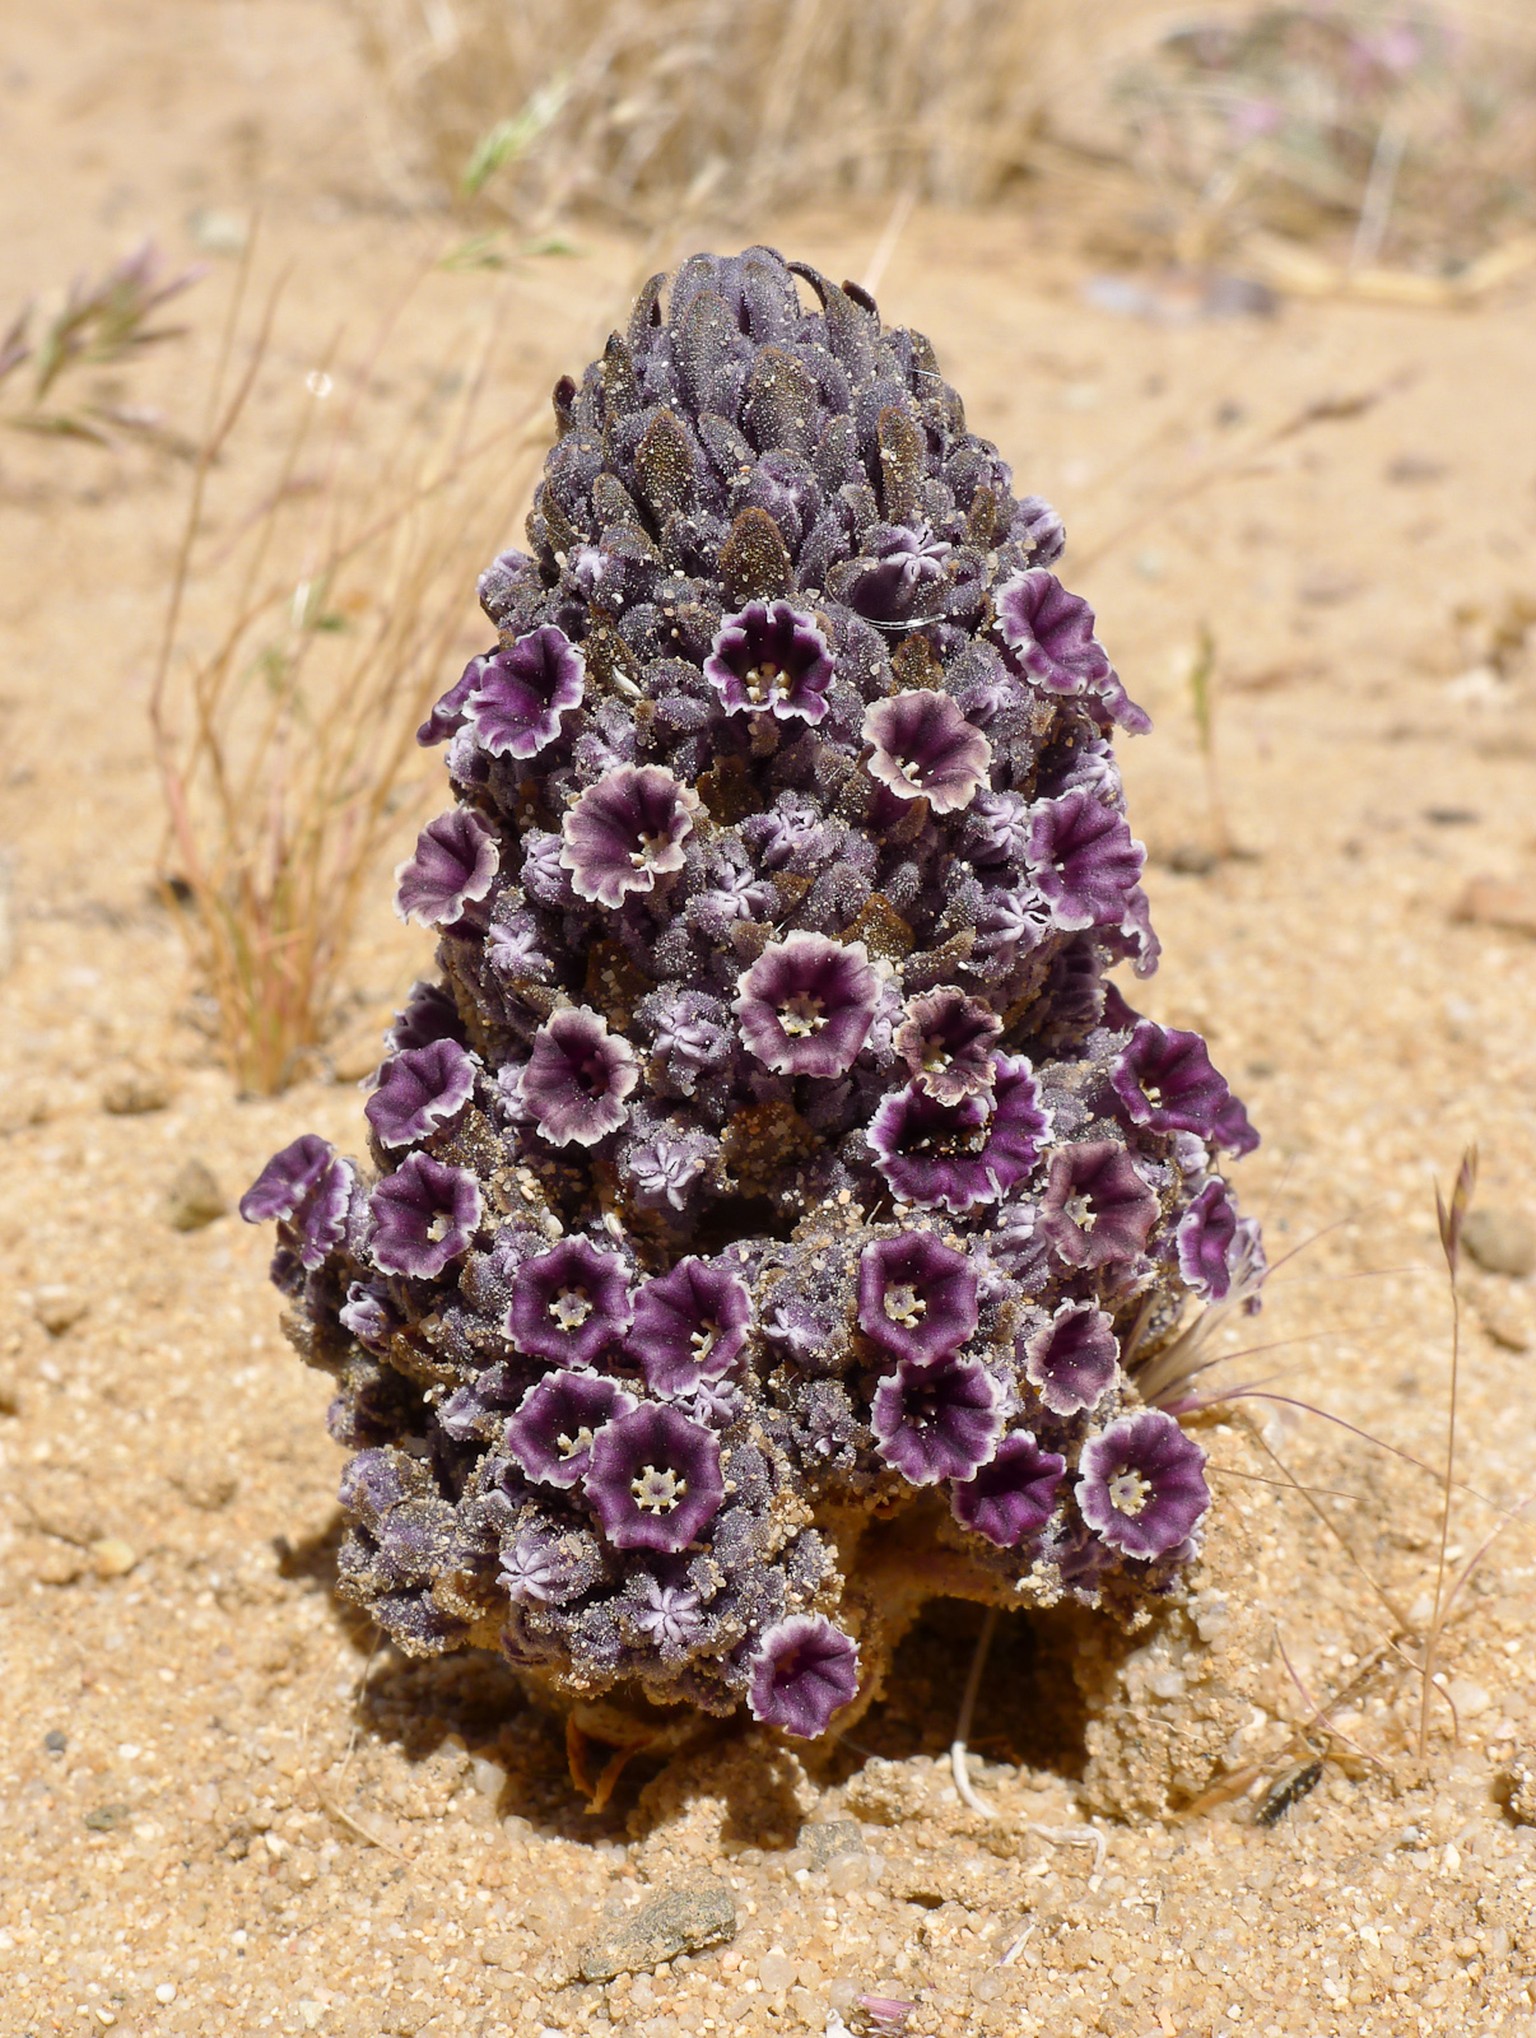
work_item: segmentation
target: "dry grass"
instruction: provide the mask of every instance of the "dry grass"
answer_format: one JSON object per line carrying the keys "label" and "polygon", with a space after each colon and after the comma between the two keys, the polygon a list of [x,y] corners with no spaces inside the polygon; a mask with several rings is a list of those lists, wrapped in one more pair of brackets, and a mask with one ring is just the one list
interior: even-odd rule
{"label": "dry grass", "polygon": [[200,982],[215,1004],[222,1054],[243,1090],[271,1094],[303,1071],[333,1024],[360,909],[404,831],[400,809],[423,775],[413,733],[425,704],[454,676],[447,668],[471,613],[472,573],[515,535],[515,514],[529,487],[543,420],[527,415],[489,435],[476,425],[483,373],[448,378],[412,411],[389,410],[374,381],[388,327],[359,361],[333,347],[309,373],[271,472],[272,436],[246,417],[273,347],[274,300],[247,335],[237,290],[196,470],[150,712],[170,825],[165,872]]}
{"label": "dry grass", "polygon": [[393,137],[408,149],[395,168],[427,177],[442,197],[470,192],[533,230],[572,210],[591,209],[649,224],[683,209],[766,211],[832,195],[902,193],[954,204],[993,201],[1030,172],[1055,98],[1068,81],[1118,49],[1125,24],[1148,14],[1147,0],[1083,0],[1069,8],[1043,0],[761,0],[750,8],[731,0],[353,0],[365,47],[386,85]]}

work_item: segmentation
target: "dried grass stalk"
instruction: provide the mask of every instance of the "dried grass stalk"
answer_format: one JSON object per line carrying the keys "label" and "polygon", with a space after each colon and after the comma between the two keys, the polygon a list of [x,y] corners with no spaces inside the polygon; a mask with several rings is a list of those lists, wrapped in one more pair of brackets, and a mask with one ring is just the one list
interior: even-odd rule
{"label": "dried grass stalk", "polygon": [[1066,78],[1106,55],[1121,24],[1148,15],[1147,0],[1085,0],[1067,9],[1043,0],[761,0],[750,8],[731,0],[352,0],[366,52],[386,84],[392,144],[404,136],[417,153],[393,166],[408,176],[426,175],[441,194],[474,194],[527,225],[579,208],[652,222],[675,209],[748,203],[755,212],[838,193],[871,194],[906,191],[947,204],[991,200],[1031,170],[1036,139]]}
{"label": "dried grass stalk", "polygon": [[[250,339],[240,339],[242,292],[236,292],[198,461],[151,703],[151,721],[169,821],[165,874],[198,976],[215,1004],[222,1053],[243,1090],[269,1095],[301,1073],[333,1023],[364,889],[402,828],[397,814],[417,773],[413,725],[436,690],[467,621],[466,562],[484,562],[507,542],[530,483],[539,429],[531,414],[488,436],[476,427],[483,371],[409,417],[381,415],[369,391],[386,328],[363,363],[347,364],[336,348],[309,373],[272,475],[258,447],[234,457],[250,400],[271,351],[274,299]],[[252,468],[263,476],[242,503],[222,500]]]}

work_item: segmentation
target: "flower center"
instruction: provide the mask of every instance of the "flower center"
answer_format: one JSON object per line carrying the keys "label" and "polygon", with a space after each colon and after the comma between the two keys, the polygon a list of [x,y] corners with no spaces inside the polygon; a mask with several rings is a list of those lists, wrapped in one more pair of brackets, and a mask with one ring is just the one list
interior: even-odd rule
{"label": "flower center", "polygon": [[662,832],[642,833],[638,837],[638,848],[629,853],[629,863],[636,869],[648,869],[659,855],[672,846],[670,836]]}
{"label": "flower center", "polygon": [[708,1356],[721,1332],[721,1326],[713,1320],[704,1319],[690,1335],[689,1340],[690,1347],[696,1359],[703,1360]]}
{"label": "flower center", "polygon": [[1126,1467],[1108,1481],[1107,1490],[1111,1504],[1119,1513],[1133,1517],[1139,1516],[1152,1496],[1152,1485],[1134,1468]]}
{"label": "flower center", "polygon": [[1161,1107],[1163,1100],[1163,1094],[1161,1085],[1155,1081],[1143,1081],[1141,1087],[1147,1102],[1155,1108]]}
{"label": "flower center", "polygon": [[1068,1199],[1064,1207],[1064,1213],[1076,1227],[1085,1233],[1092,1232],[1100,1214],[1086,1193],[1080,1192]]}
{"label": "flower center", "polygon": [[594,1304],[583,1288],[577,1287],[561,1288],[548,1305],[548,1313],[562,1331],[571,1332],[580,1328],[593,1313]]}
{"label": "flower center", "polygon": [[899,774],[907,783],[916,789],[921,789],[923,768],[919,761],[914,759],[896,759]]}
{"label": "flower center", "polygon": [[953,1060],[953,1056],[948,1046],[939,1038],[934,1035],[924,1038],[922,1062],[925,1071],[941,1071],[947,1069]]}
{"label": "flower center", "polygon": [[892,1321],[908,1327],[916,1327],[926,1313],[927,1303],[911,1283],[897,1283],[886,1289],[882,1302],[884,1313]]}
{"label": "flower center", "polygon": [[443,1241],[454,1228],[453,1218],[450,1212],[439,1211],[433,1215],[427,1227],[427,1239],[434,1243]]}
{"label": "flower center", "polygon": [[631,1492],[638,1509],[656,1514],[671,1512],[687,1492],[687,1482],[670,1467],[659,1468],[649,1465],[642,1468],[631,1484]]}
{"label": "flower center", "polygon": [[826,1023],[822,1000],[809,990],[796,993],[779,1006],[779,1018],[782,1029],[788,1037],[801,1037],[817,1033]]}
{"label": "flower center", "polygon": [[782,667],[773,659],[762,659],[743,674],[743,684],[750,700],[760,703],[769,701],[785,691],[785,674]]}
{"label": "flower center", "polygon": [[562,1433],[555,1439],[561,1459],[568,1460],[583,1454],[589,1450],[593,1441],[593,1430],[589,1427],[583,1427],[573,1436]]}

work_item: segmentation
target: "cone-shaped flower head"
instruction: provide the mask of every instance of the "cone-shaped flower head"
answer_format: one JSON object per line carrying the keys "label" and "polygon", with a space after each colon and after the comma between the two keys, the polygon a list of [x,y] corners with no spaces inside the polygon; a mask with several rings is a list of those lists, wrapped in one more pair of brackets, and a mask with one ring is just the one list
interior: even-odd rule
{"label": "cone-shaped flower head", "polygon": [[1104,1541],[1132,1558],[1155,1559],[1173,1551],[1192,1534],[1209,1505],[1209,1492],[1203,1473],[1205,1454],[1171,1417],[1160,1410],[1148,1409],[1119,1419],[1085,1444],[1075,1493],[1084,1520]]}
{"label": "cone-shaped flower head", "polygon": [[798,718],[809,723],[819,722],[826,712],[826,689],[835,671],[833,657],[814,616],[781,599],[773,602],[753,601],[721,623],[702,670],[729,713],[769,713],[780,719]]}
{"label": "cone-shaped flower head", "polygon": [[859,1650],[852,1638],[821,1615],[795,1615],[775,1624],[764,1633],[750,1660],[749,1706],[754,1718],[801,1738],[812,1739],[824,1734],[835,1712],[850,1703],[858,1690]]}
{"label": "cone-shaped flower head", "polygon": [[734,1004],[744,1045],[766,1066],[778,1074],[829,1077],[843,1074],[853,1063],[867,1039],[880,996],[880,981],[861,942],[842,944],[816,933],[796,933],[768,945],[753,966],[739,976]]}

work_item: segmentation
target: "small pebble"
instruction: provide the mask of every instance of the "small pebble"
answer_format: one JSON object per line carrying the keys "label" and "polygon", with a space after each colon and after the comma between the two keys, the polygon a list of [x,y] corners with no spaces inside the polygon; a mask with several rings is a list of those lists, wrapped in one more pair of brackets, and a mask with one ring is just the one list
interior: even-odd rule
{"label": "small pebble", "polygon": [[125,1575],[133,1569],[138,1561],[137,1553],[129,1543],[119,1537],[105,1537],[92,1542],[90,1548],[93,1567],[98,1577],[104,1580],[114,1579]]}
{"label": "small pebble", "polygon": [[90,1307],[88,1299],[72,1288],[57,1284],[51,1284],[37,1289],[33,1301],[33,1314],[50,1336],[60,1337],[85,1315]]}
{"label": "small pebble", "polygon": [[1536,1269],[1536,1230],[1521,1213],[1496,1206],[1478,1206],[1468,1213],[1462,1231],[1462,1240],[1469,1255],[1483,1270],[1522,1279]]}
{"label": "small pebble", "polygon": [[122,1116],[143,1115],[165,1109],[171,1101],[171,1090],[162,1077],[142,1071],[131,1070],[115,1076],[104,1087],[101,1097],[102,1107],[109,1115]]}
{"label": "small pebble", "polygon": [[176,1983],[167,1981],[157,1985],[154,1992],[156,2000],[163,2005],[167,2005],[175,2000],[177,1993]]}
{"label": "small pebble", "polygon": [[43,1745],[46,1751],[55,1755],[62,1755],[68,1748],[68,1735],[60,1729],[52,1729],[44,1736]]}
{"label": "small pebble", "polygon": [[227,1213],[229,1204],[213,1173],[201,1160],[194,1158],[187,1161],[172,1180],[165,1197],[164,1212],[167,1222],[177,1231],[188,1232],[204,1228]]}
{"label": "small pebble", "polygon": [[666,1891],[582,1947],[577,1957],[577,1973],[585,1981],[610,1980],[621,1973],[657,1968],[679,1954],[717,1945],[734,1936],[737,1926],[734,1898],[728,1886],[712,1877],[688,1887]]}

